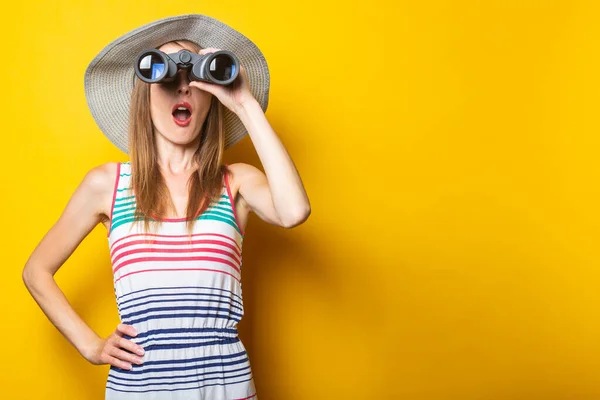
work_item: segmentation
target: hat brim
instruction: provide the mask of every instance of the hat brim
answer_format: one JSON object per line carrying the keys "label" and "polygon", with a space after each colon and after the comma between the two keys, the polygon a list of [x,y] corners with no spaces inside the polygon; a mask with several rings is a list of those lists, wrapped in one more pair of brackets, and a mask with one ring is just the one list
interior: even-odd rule
{"label": "hat brim", "polygon": [[[130,101],[135,78],[134,63],[135,56],[144,49],[155,48],[173,40],[188,40],[196,43],[203,48],[212,47],[231,51],[236,55],[247,74],[251,91],[263,110],[267,110],[270,84],[270,76],[266,60],[259,48],[245,36],[227,25],[211,17],[195,14],[190,14],[161,19],[147,24],[123,35],[110,43],[91,61],[86,70],[84,82],[85,94],[90,111],[98,126],[108,139],[124,153],[128,153],[128,125]],[[247,133],[243,124],[236,114],[224,107],[225,148],[229,147],[243,138]]]}

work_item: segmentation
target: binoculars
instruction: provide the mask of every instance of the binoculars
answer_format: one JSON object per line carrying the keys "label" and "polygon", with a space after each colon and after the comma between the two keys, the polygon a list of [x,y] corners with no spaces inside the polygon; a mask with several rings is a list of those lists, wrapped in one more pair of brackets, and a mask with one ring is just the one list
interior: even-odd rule
{"label": "binoculars", "polygon": [[203,81],[225,86],[230,84],[237,78],[239,71],[239,60],[232,52],[225,50],[220,50],[215,52],[202,55],[183,49],[175,53],[167,54],[157,49],[146,49],[139,53],[135,60],[135,72],[138,78],[143,81],[149,83],[173,82],[179,69],[188,69],[189,80]]}

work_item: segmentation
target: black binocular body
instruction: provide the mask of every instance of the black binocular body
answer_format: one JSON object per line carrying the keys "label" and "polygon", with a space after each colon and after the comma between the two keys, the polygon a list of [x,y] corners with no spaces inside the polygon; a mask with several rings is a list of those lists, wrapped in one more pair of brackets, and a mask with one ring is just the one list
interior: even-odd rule
{"label": "black binocular body", "polygon": [[209,53],[202,55],[183,49],[175,53],[167,54],[157,49],[147,49],[139,53],[135,60],[135,72],[138,78],[147,83],[173,82],[179,69],[188,69],[189,80],[203,81],[226,86],[232,83],[238,77],[240,64],[237,57],[231,52],[227,50],[219,50],[213,53]]}

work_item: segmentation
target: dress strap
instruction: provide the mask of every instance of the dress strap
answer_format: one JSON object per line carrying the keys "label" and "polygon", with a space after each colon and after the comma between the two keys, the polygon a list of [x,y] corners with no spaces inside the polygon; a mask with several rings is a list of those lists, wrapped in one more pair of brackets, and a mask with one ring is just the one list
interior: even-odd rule
{"label": "dress strap", "polygon": [[135,209],[135,200],[131,186],[131,166],[130,162],[118,162],[113,195],[111,207],[111,213],[110,217],[111,221],[111,228],[108,233],[109,236],[118,221],[124,217],[124,214],[129,214],[132,208]]}

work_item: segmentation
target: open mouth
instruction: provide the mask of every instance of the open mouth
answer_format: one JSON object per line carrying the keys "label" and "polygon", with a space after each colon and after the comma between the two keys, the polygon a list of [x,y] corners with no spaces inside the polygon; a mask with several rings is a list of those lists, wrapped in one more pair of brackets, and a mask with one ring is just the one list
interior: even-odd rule
{"label": "open mouth", "polygon": [[180,126],[185,126],[189,125],[192,116],[190,104],[186,103],[181,103],[174,106],[172,111],[173,119],[176,124]]}

